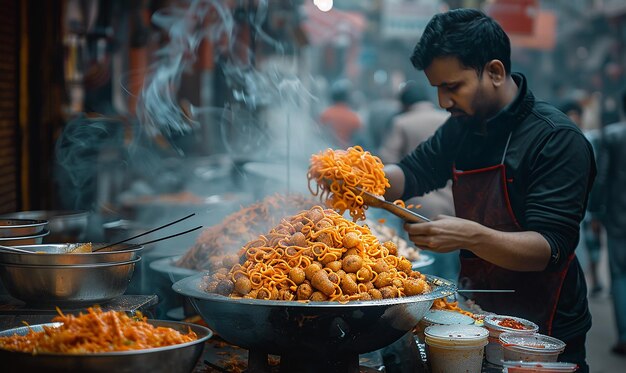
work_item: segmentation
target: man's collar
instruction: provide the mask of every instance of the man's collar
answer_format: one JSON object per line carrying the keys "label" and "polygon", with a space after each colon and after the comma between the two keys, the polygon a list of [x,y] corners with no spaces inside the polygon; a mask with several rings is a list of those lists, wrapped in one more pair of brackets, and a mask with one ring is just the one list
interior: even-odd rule
{"label": "man's collar", "polygon": [[535,100],[534,96],[527,86],[527,81],[524,75],[520,73],[512,73],[511,75],[518,88],[517,94],[513,101],[506,106],[495,115],[487,121],[485,126],[487,131],[503,129],[509,130],[524,120],[530,113],[534,104]]}

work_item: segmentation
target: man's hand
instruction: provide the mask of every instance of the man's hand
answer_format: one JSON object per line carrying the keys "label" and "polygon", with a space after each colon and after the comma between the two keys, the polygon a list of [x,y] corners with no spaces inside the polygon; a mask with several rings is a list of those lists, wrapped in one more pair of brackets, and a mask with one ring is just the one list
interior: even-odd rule
{"label": "man's hand", "polygon": [[551,251],[550,245],[540,233],[532,231],[512,232],[503,232],[495,230],[469,220],[448,216],[439,215],[435,220],[427,223],[405,224],[405,228],[409,234],[410,239],[419,247],[431,251],[441,253],[451,252],[460,249],[466,249],[472,252],[477,256],[491,263],[510,270],[519,271],[540,271],[545,269],[550,259]]}
{"label": "man's hand", "polygon": [[404,227],[413,243],[420,248],[434,252],[445,253],[457,250],[463,248],[469,248],[476,244],[476,238],[484,227],[477,223],[469,220],[444,215],[440,215],[433,221],[426,223],[420,223],[414,224],[406,223]]}

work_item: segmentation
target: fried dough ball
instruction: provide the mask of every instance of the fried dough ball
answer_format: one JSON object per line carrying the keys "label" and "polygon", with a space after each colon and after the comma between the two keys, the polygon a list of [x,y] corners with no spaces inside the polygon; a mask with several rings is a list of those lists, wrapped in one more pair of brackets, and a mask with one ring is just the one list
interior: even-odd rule
{"label": "fried dough ball", "polygon": [[345,272],[350,273],[355,273],[360,269],[362,268],[363,264],[363,260],[360,256],[356,255],[346,255],[348,256],[344,256],[342,263],[342,268]]}
{"label": "fried dough ball", "polygon": [[328,278],[333,284],[337,284],[337,286],[340,282],[340,278],[336,273],[332,272],[328,274]]}
{"label": "fried dough ball", "polygon": [[298,231],[291,236],[290,241],[289,240],[290,245],[304,247],[307,245],[306,238],[306,236],[302,233]]}
{"label": "fried dough ball", "polygon": [[336,260],[326,264],[326,268],[327,268],[336,273],[339,271],[342,271],[342,262],[337,260]]}
{"label": "fried dough ball", "polygon": [[419,280],[411,278],[404,280],[404,284],[403,285],[404,289],[404,293],[408,296],[417,295],[424,293],[426,282],[420,279]]}
{"label": "fried dough ball", "polygon": [[370,282],[373,277],[373,275],[369,268],[365,267],[362,267],[362,268],[358,270],[356,274],[356,278],[360,281],[365,282]]}
{"label": "fried dough ball", "polygon": [[399,262],[397,266],[397,269],[400,271],[410,274],[412,270],[412,265],[410,261],[405,258],[402,258]]}
{"label": "fried dough ball", "polygon": [[318,271],[322,269],[322,265],[320,263],[316,262],[313,262],[307,266],[305,270],[305,273],[306,279],[311,280],[314,274]]}
{"label": "fried dough ball", "polygon": [[297,287],[296,296],[298,300],[306,300],[310,298],[313,292],[313,290],[310,284],[307,283],[303,283]]}
{"label": "fried dough ball", "polygon": [[393,281],[393,276],[388,272],[380,272],[374,281],[374,286],[378,289],[391,285]]}
{"label": "fried dough ball", "polygon": [[356,248],[352,248],[347,250],[346,251],[343,256],[345,257],[351,255],[358,255],[358,249]]}
{"label": "fried dough ball", "polygon": [[396,288],[392,286],[387,286],[380,289],[379,289],[384,299],[396,298],[399,294],[399,290]]}
{"label": "fried dough ball", "polygon": [[325,301],[329,298],[326,295],[318,291],[317,291],[313,293],[310,298],[311,301]]}
{"label": "fried dough ball", "polygon": [[344,294],[352,295],[358,293],[358,288],[357,284],[348,273],[341,278],[341,281],[340,286]]}
{"label": "fried dough ball", "polygon": [[327,296],[331,296],[335,291],[334,283],[330,280],[326,271],[320,269],[312,276],[311,283],[313,287]]}
{"label": "fried dough ball", "polygon": [[378,258],[372,266],[371,265],[372,270],[379,274],[383,272],[388,272],[389,268],[389,266],[387,262],[386,262],[384,258]]}
{"label": "fried dough ball", "polygon": [[355,232],[348,232],[343,238],[342,242],[344,247],[349,249],[351,248],[355,248],[360,242],[359,235]]}
{"label": "fried dough ball", "polygon": [[389,250],[389,254],[393,255],[397,255],[398,253],[397,246],[394,242],[390,241],[387,241],[385,242],[381,245]]}
{"label": "fried dough ball", "polygon": [[303,283],[306,277],[305,271],[301,268],[298,267],[294,267],[290,269],[289,274],[289,279],[295,283],[297,285],[299,285]]}
{"label": "fried dough ball", "polygon": [[245,277],[239,277],[236,281],[234,287],[235,291],[241,295],[243,296],[248,294],[251,290],[252,288],[252,284],[249,278]]}
{"label": "fried dough ball", "polygon": [[373,300],[378,300],[383,299],[382,292],[381,294],[380,290],[374,288],[369,290],[368,289],[368,294],[370,295]]}
{"label": "fried dough ball", "polygon": [[227,279],[223,279],[218,282],[216,287],[215,292],[221,295],[227,296],[231,294],[233,292],[234,288],[234,284],[231,280]]}
{"label": "fried dough ball", "polygon": [[232,254],[230,255],[225,255],[222,261],[222,264],[225,269],[229,269],[234,266],[234,265],[239,263],[239,258],[236,254]]}

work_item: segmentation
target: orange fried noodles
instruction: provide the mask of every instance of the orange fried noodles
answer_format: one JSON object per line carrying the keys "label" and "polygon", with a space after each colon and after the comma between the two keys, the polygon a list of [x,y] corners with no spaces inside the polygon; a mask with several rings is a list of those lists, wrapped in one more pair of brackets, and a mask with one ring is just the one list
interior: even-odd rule
{"label": "orange fried noodles", "polygon": [[283,220],[268,233],[246,244],[243,248],[245,252],[240,261],[227,272],[219,272],[205,278],[205,290],[227,296],[275,300],[347,301],[392,298],[421,294],[431,291],[424,275],[412,269],[411,263],[405,258],[397,255],[397,246],[392,242],[380,243],[367,226],[360,226],[344,218],[333,210],[316,206]]}
{"label": "orange fried noodles", "polygon": [[[342,214],[348,209],[354,221],[363,220],[366,207],[363,203],[362,195],[355,191],[353,187],[359,187],[364,191],[381,196],[390,185],[388,180],[385,176],[381,160],[359,146],[354,146],[344,150],[336,150],[328,149],[311,157],[308,173],[309,189],[313,195],[319,195],[321,200],[325,202],[326,206]],[[311,180],[315,180],[317,184],[315,191],[311,186]]]}
{"label": "orange fried noodles", "polygon": [[37,354],[42,353],[66,353],[73,354],[136,350],[160,347],[184,343],[197,340],[197,336],[191,329],[187,334],[183,334],[173,329],[165,327],[156,327],[146,322],[146,317],[131,318],[123,312],[113,311],[103,312],[99,307],[94,308],[88,308],[87,313],[76,316],[62,314],[58,309],[59,315],[52,320],[64,324],[58,327],[50,327],[44,326],[44,330],[40,332],[31,331],[24,336],[16,335],[5,337],[0,337],[0,348],[8,350]]}
{"label": "orange fried noodles", "polygon": [[458,301],[450,302],[445,298],[435,299],[431,308],[431,309],[444,310],[452,311],[456,312],[475,318],[475,316],[472,312],[466,311],[462,309],[458,306]]}

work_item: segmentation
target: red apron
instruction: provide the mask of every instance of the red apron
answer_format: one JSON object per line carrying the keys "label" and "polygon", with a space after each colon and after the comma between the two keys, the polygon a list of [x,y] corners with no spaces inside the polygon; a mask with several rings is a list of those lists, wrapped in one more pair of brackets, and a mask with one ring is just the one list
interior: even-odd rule
{"label": "red apron", "polygon": [[[514,289],[516,293],[473,293],[473,298],[482,309],[499,314],[521,317],[532,321],[539,325],[541,333],[551,334],[553,321],[562,285],[573,254],[568,259],[567,263],[561,271],[519,272],[502,268],[470,254],[461,256],[461,266],[459,278],[459,287],[466,289]],[[517,232],[522,230],[515,217],[509,200],[504,160],[511,137],[509,134],[501,163],[490,167],[467,171],[460,171],[453,165],[453,196],[457,217],[474,221],[486,226],[500,231]]]}

